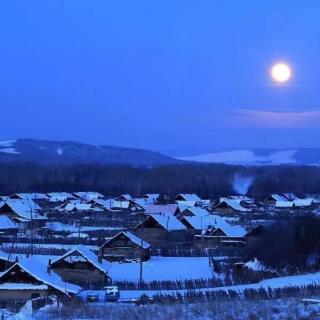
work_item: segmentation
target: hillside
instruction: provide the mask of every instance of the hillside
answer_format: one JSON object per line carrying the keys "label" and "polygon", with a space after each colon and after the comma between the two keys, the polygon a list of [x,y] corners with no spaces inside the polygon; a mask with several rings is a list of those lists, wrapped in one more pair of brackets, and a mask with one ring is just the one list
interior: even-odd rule
{"label": "hillside", "polygon": [[20,139],[16,140],[0,141],[0,162],[30,161],[42,164],[87,164],[91,163],[109,165],[107,164],[124,165],[151,166],[177,163],[177,160],[159,153],[140,149],[106,146],[98,146],[75,142],[64,141],[64,142],[29,139]]}
{"label": "hillside", "polygon": [[222,152],[218,152],[196,155],[180,157],[176,158],[180,160],[207,163],[220,163],[236,165],[279,165],[284,164],[307,165],[320,165],[320,149],[286,149],[282,150],[272,149],[269,150],[265,149],[241,149],[239,150],[234,150]]}

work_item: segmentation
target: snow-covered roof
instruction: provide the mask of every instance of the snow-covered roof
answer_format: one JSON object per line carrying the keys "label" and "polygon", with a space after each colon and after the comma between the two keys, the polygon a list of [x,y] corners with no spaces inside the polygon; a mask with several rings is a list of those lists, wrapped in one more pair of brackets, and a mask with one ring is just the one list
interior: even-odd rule
{"label": "snow-covered roof", "polygon": [[190,207],[192,208],[188,208],[183,211],[187,211],[190,212],[192,215],[197,216],[205,216],[209,215],[209,212],[205,209],[198,207]]}
{"label": "snow-covered roof", "polygon": [[83,201],[78,199],[76,200],[70,200],[59,208],[57,209],[60,211],[74,211],[72,210],[86,211],[92,209],[93,209],[93,205],[90,203],[81,202]]}
{"label": "snow-covered roof", "polygon": [[276,201],[275,206],[277,208],[292,208],[294,204],[293,202],[287,200],[285,201]]}
{"label": "snow-covered roof", "polygon": [[160,197],[160,194],[158,193],[147,193],[146,195],[145,193],[143,197],[151,199],[156,200]]}
{"label": "snow-covered roof", "polygon": [[244,264],[245,267],[254,271],[265,271],[266,269],[266,267],[256,258],[253,259]]}
{"label": "snow-covered roof", "polygon": [[148,205],[144,207],[146,215],[147,214],[160,214],[158,213],[167,214],[175,214],[178,208],[179,207],[175,204],[168,204],[164,205]]}
{"label": "snow-covered roof", "polygon": [[179,194],[176,196],[176,200],[178,198],[182,198],[183,200],[188,201],[200,202],[201,200],[201,199],[198,195],[194,194]]}
{"label": "snow-covered roof", "polygon": [[17,229],[17,225],[9,219],[6,215],[1,215],[0,213],[0,230],[9,229]]}
{"label": "snow-covered roof", "polygon": [[47,266],[40,261],[34,256],[31,257],[26,258],[16,263],[11,267],[7,270],[0,274],[0,282],[2,277],[8,273],[10,273],[12,269],[18,266],[39,281],[58,290],[63,293],[71,293],[75,294],[82,290],[79,286],[68,283],[62,280],[59,275],[52,271],[49,274],[47,271]]}
{"label": "snow-covered roof", "polygon": [[104,246],[111,242],[115,239],[123,235],[129,239],[134,243],[141,247],[141,244],[143,249],[148,249],[151,245],[147,242],[137,236],[131,232],[129,231],[122,231],[110,239],[106,241],[103,245]]}
{"label": "snow-covered roof", "polygon": [[66,192],[50,192],[52,193],[47,193],[48,198],[49,196],[49,201],[52,202],[62,202],[67,200],[68,199],[72,199],[76,198],[70,193]]}
{"label": "snow-covered roof", "polygon": [[81,233],[77,232],[73,232],[71,233],[66,237],[69,238],[89,238],[89,235],[87,233],[79,232]]}
{"label": "snow-covered roof", "polygon": [[305,199],[297,199],[293,201],[295,207],[307,207],[312,205],[313,203],[313,199],[311,198],[307,198]]}
{"label": "snow-covered roof", "polygon": [[270,198],[278,202],[278,201],[280,202],[284,202],[289,200],[283,195],[277,194],[271,194],[269,198]]}
{"label": "snow-covered roof", "polygon": [[179,205],[183,205],[189,207],[196,207],[194,206],[198,203],[196,201],[192,201],[180,200],[176,200],[178,201],[174,201]]}
{"label": "snow-covered roof", "polygon": [[59,257],[51,262],[51,267],[54,268],[55,263],[56,263],[65,259],[75,254],[78,255],[82,256],[86,261],[90,263],[102,272],[107,273],[108,269],[108,266],[104,265],[98,261],[98,256],[89,249],[82,245],[80,245],[63,255],[64,256]]}
{"label": "snow-covered roof", "polygon": [[207,216],[201,217],[195,216],[187,216],[182,219],[184,219],[197,230],[204,230],[209,228],[210,227],[216,229],[220,228],[227,236],[232,237],[242,237],[247,233],[245,229],[239,225],[232,225],[227,222],[223,217],[216,215],[211,215]]}
{"label": "snow-covered roof", "polygon": [[77,192],[73,193],[73,195],[84,200],[90,201],[91,200],[100,198],[104,198],[104,197],[101,193],[97,192],[90,191],[86,192]]}
{"label": "snow-covered roof", "polygon": [[124,199],[128,201],[132,200],[132,196],[129,194],[121,194],[119,197],[119,199]]}
{"label": "snow-covered roof", "polygon": [[131,200],[131,203],[135,204],[141,207],[144,207],[145,206],[154,204],[156,201],[154,198],[146,198],[142,197],[144,198],[135,198]]}
{"label": "snow-covered roof", "polygon": [[11,194],[10,198],[18,198],[28,200],[28,199],[33,200],[48,200],[49,198],[46,194],[42,193],[17,193],[12,195]]}
{"label": "snow-covered roof", "polygon": [[8,199],[5,201],[0,202],[0,207],[1,209],[4,205],[8,205],[11,209],[13,211],[19,216],[22,218],[30,220],[32,219],[37,220],[43,220],[47,219],[47,218],[38,214],[38,211],[41,210],[39,206],[32,201],[31,199],[26,200],[22,200],[16,199],[18,200],[12,199]]}
{"label": "snow-covered roof", "polygon": [[251,211],[252,210],[243,207],[240,202],[242,201],[238,200],[229,199],[226,198],[216,206],[216,208],[220,208],[218,207],[225,205],[231,208],[236,211],[245,212]]}
{"label": "snow-covered roof", "polygon": [[185,230],[186,228],[186,226],[181,223],[176,217],[171,214],[150,214],[141,224],[137,225],[139,226],[145,223],[148,219],[153,219],[166,230],[169,231]]}

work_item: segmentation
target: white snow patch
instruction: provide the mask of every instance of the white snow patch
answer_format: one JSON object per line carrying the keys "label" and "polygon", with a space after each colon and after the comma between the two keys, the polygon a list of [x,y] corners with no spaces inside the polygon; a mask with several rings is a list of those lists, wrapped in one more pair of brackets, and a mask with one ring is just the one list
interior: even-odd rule
{"label": "white snow patch", "polygon": [[13,148],[0,148],[0,152],[10,154],[19,154],[19,152],[15,150],[17,149]]}
{"label": "white snow patch", "polygon": [[242,149],[244,150],[236,150],[224,152],[211,153],[193,156],[177,157],[177,159],[189,161],[212,163],[242,164],[289,164],[297,162],[293,157],[298,150],[290,150],[276,151],[269,154],[263,155],[257,155],[253,150]]}
{"label": "white snow patch", "polygon": [[4,141],[0,141],[0,147],[12,147],[13,145],[16,141],[17,140],[6,140]]}
{"label": "white snow patch", "polygon": [[[143,263],[143,280],[147,282],[159,280],[158,281],[170,280],[172,281],[188,279],[196,279],[200,278],[207,279],[213,277],[213,273],[209,265],[209,261],[207,257],[158,257],[152,256],[151,259]],[[140,263],[111,263],[111,266],[109,270],[109,275],[113,280],[138,282],[139,280]]]}
{"label": "white snow patch", "polygon": [[59,155],[63,155],[63,148],[59,147],[56,149],[57,154]]}

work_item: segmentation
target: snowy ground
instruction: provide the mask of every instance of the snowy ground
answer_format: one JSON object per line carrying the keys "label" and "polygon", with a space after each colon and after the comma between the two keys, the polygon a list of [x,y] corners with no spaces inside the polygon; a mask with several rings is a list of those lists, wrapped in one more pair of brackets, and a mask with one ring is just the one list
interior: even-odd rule
{"label": "snowy ground", "polygon": [[51,307],[47,307],[43,310],[37,312],[31,313],[30,306],[26,306],[18,315],[14,316],[6,315],[5,319],[16,320],[25,320],[29,319],[42,320],[54,319],[58,320],[63,319],[82,319],[129,320],[133,319],[148,320],[184,320],[188,319],[193,320],[198,319],[205,320],[209,320],[213,319],[218,320],[273,320],[286,320],[319,319],[320,311],[320,306],[316,305],[304,305],[301,299],[282,299],[278,300],[238,301],[228,302],[206,303],[163,305],[130,306],[112,305],[101,307],[79,306],[57,309]]}
{"label": "snowy ground", "polygon": [[[199,279],[201,278],[205,279],[212,278],[212,271],[207,257],[152,257],[149,261],[143,263],[143,280],[146,282],[158,280],[170,280]],[[139,282],[139,273],[140,263],[112,263],[109,272],[112,279],[116,281],[122,281]]]}

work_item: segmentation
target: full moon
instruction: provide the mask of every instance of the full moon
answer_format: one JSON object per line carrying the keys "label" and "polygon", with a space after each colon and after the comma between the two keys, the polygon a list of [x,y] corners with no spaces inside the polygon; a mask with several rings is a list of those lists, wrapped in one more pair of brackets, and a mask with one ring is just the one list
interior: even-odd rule
{"label": "full moon", "polygon": [[288,81],[291,77],[292,74],[291,69],[287,64],[283,63],[278,63],[274,65],[273,66],[271,69],[271,76],[274,81],[280,83],[284,83]]}

